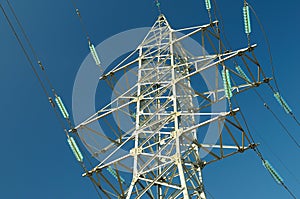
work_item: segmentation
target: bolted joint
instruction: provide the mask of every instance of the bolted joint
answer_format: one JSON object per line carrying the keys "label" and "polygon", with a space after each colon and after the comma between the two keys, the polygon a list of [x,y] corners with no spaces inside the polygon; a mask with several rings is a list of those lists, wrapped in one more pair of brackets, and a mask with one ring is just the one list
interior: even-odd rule
{"label": "bolted joint", "polygon": [[252,142],[249,146],[250,149],[256,149],[259,144],[253,143]]}
{"label": "bolted joint", "polygon": [[75,134],[76,133],[78,132],[77,129],[73,128],[70,130],[70,132]]}
{"label": "bolted joint", "polygon": [[237,113],[235,111],[231,111],[229,115],[231,116],[235,116]]}
{"label": "bolted joint", "polygon": [[48,97],[49,102],[53,108],[55,108],[55,104],[52,98],[50,97]]}
{"label": "bolted joint", "polygon": [[89,171],[87,172],[83,174],[82,173],[82,177],[91,177],[93,174],[93,172]]}
{"label": "bolted joint", "polygon": [[206,165],[206,162],[204,161],[198,161],[194,163],[192,163],[192,164],[194,168],[198,171],[202,170]]}
{"label": "bolted joint", "polygon": [[180,154],[176,154],[171,157],[171,158],[174,162],[174,164],[179,165],[177,164],[181,164],[181,159]]}
{"label": "bolted joint", "polygon": [[171,135],[172,139],[176,139],[178,135],[177,132],[178,131],[173,131]]}
{"label": "bolted joint", "polygon": [[262,84],[259,82],[254,82],[253,81],[252,86],[257,87],[258,87]]}
{"label": "bolted joint", "polygon": [[176,131],[173,131],[171,135],[173,139],[175,139],[181,136],[183,132],[183,129],[181,128]]}
{"label": "bolted joint", "polygon": [[100,80],[106,80],[108,78],[106,77],[108,76],[104,75],[100,77]]}
{"label": "bolted joint", "polygon": [[138,155],[142,153],[142,148],[134,148],[130,150],[130,154],[133,156]]}
{"label": "bolted joint", "polygon": [[133,177],[132,182],[132,184],[134,184],[138,181],[139,175],[137,174]]}
{"label": "bolted joint", "polygon": [[266,83],[268,83],[273,79],[269,78],[264,78],[263,82]]}
{"label": "bolted joint", "polygon": [[240,153],[244,153],[245,151],[245,149],[243,148],[239,148],[238,151]]}

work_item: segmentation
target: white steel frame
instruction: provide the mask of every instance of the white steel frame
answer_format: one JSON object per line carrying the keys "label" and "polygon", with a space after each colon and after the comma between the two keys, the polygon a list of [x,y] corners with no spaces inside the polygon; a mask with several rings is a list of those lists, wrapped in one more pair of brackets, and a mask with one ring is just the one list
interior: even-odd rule
{"label": "white steel frame", "polygon": [[[137,75],[138,79],[137,83],[75,128],[77,131],[85,130],[107,137],[103,132],[96,132],[88,126],[118,111],[124,111],[124,107],[135,106],[135,126],[122,134],[108,146],[104,146],[99,152],[114,149],[107,157],[91,170],[86,172],[84,176],[100,175],[94,182],[108,198],[159,198],[181,198],[185,199],[194,198],[206,199],[205,190],[202,179],[202,168],[208,164],[255,147],[256,145],[251,143],[238,121],[237,116],[239,109],[230,107],[230,111],[220,112],[203,112],[200,107],[195,112],[188,109],[194,107],[193,99],[199,97],[207,101],[209,106],[222,100],[227,100],[223,88],[205,91],[200,93],[193,92],[190,81],[191,77],[211,68],[226,67],[225,62],[237,57],[243,57],[247,70],[249,67],[244,60],[248,59],[256,64],[255,59],[246,54],[252,52],[256,44],[239,50],[225,52],[219,51],[212,55],[206,55],[195,57],[191,57],[180,44],[181,41],[197,33],[203,33],[210,28],[215,29],[218,25],[217,21],[207,25],[175,30],[171,28],[164,15],[160,15],[148,34],[138,48],[113,69],[102,76],[101,80],[108,80],[117,73],[124,71],[134,65],[138,65]],[[105,191],[101,184],[100,177],[104,178],[103,169],[112,166],[117,171],[121,161],[132,157],[132,170],[131,183],[122,186],[118,172],[119,185],[121,190],[112,187]],[[198,142],[197,133],[199,129],[216,121],[220,126],[224,125],[226,132],[232,141],[232,146],[222,142],[225,135],[220,129],[220,141],[216,144],[202,144]],[[248,70],[251,76],[253,82],[246,81],[242,84],[234,85],[231,90],[236,94],[253,87],[259,86],[267,80],[261,81],[261,69],[257,64],[257,75],[253,75],[252,70]],[[132,148],[128,154],[112,160],[112,157],[128,143],[132,143]],[[205,150],[213,159],[205,161],[200,158],[199,150]],[[191,31],[184,36],[177,38],[176,33],[183,31]],[[198,124],[195,119],[198,115],[207,118]],[[230,72],[238,78],[244,79],[241,75],[231,70]],[[138,53],[138,58],[126,63],[127,60]],[[240,136],[236,138],[233,131],[238,131]],[[234,151],[226,154],[226,150]],[[125,114],[133,115],[129,111]],[[103,180],[109,184],[108,179]]]}

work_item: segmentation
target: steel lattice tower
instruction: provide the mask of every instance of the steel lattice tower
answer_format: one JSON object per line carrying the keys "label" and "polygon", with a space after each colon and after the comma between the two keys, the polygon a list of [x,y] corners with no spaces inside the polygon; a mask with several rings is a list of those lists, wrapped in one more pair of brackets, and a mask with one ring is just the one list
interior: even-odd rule
{"label": "steel lattice tower", "polygon": [[[164,15],[160,14],[158,18],[140,45],[128,56],[109,72],[105,71],[100,78],[112,89],[113,99],[102,108],[83,122],[74,127],[69,114],[60,97],[52,86],[44,67],[35,52],[26,34],[11,5],[7,2],[16,21],[39,66],[43,72],[47,83],[44,84],[18,34],[1,4],[0,7],[41,85],[67,136],[67,141],[77,160],[85,172],[83,176],[91,180],[98,192],[100,198],[137,199],[143,198],[172,199],[207,199],[202,173],[205,166],[249,149],[253,149],[261,160],[263,165],[277,183],[285,188],[293,198],[297,198],[294,194],[286,185],[283,179],[268,161],[262,155],[257,147],[238,104],[237,95],[252,88],[258,87],[264,83],[269,86],[281,107],[299,124],[298,120],[285,100],[281,96],[275,77],[267,78],[254,53],[255,45],[251,45],[250,35],[251,31],[250,14],[250,8],[255,13],[254,9],[245,0],[243,9],[245,30],[249,45],[244,49],[234,50],[226,48],[223,42],[225,36],[221,31],[218,21],[212,21],[210,0],[206,0],[205,5],[210,17],[210,24],[176,30],[171,27]],[[91,42],[89,35],[83,27],[86,34],[91,54],[97,66],[103,69],[95,47]],[[191,53],[184,42],[192,37],[201,45],[196,47],[200,55]],[[85,159],[75,138],[77,135],[92,155],[93,159]],[[263,99],[260,93],[256,92],[263,102],[265,106],[285,129],[284,125]],[[84,25],[79,11],[73,1],[74,8],[83,26]],[[239,121],[242,120],[247,128],[247,134]],[[292,135],[286,131],[295,144],[299,145]],[[156,0],[156,5],[161,14],[160,2]],[[275,88],[269,83],[273,78],[275,82]],[[134,78],[128,77],[128,73],[134,74]],[[64,119],[69,129],[67,130],[62,119]],[[87,164],[94,168],[88,171]],[[130,85],[129,79],[136,81]],[[95,160],[101,161],[94,166]],[[59,109],[62,115],[56,114]]]}
{"label": "steel lattice tower", "polygon": [[[236,51],[224,49],[217,21],[205,25],[176,30],[172,29],[164,15],[160,15],[146,37],[136,50],[112,70],[106,73],[100,79],[111,82],[117,73],[128,71],[130,67],[136,66],[137,81],[135,85],[125,90],[106,106],[81,124],[76,127],[83,142],[96,159],[100,155],[106,155],[94,169],[88,171],[83,175],[90,177],[93,181],[108,198],[185,198],[206,198],[202,177],[202,169],[209,164],[256,146],[248,137],[240,124],[238,116],[239,108],[234,108],[231,98],[235,95],[269,81],[268,77],[261,80],[264,75],[253,53],[256,44]],[[135,126],[126,132],[120,130],[113,135],[93,130],[93,123],[101,121],[110,115],[125,113],[131,116]],[[211,48],[214,52],[195,57],[184,48],[181,42],[185,39],[198,33],[202,36],[202,46],[205,46],[205,38],[209,41]],[[213,84],[215,85],[214,89],[208,88],[202,88],[200,92],[193,89],[191,83],[194,77],[212,68],[216,74]],[[207,126],[213,124],[217,139],[216,143],[202,143],[201,133],[205,133]],[[229,111],[211,110],[211,106],[221,102],[229,104]],[[99,146],[96,141],[100,136],[112,142],[105,146]],[[128,152],[121,155],[115,155],[121,150],[126,148]],[[114,175],[116,183],[112,183],[109,174]],[[113,129],[118,129],[118,123],[115,127],[110,122],[109,126]],[[184,31],[185,35],[179,37],[176,33]],[[202,160],[200,153],[208,153]],[[199,99],[203,102],[199,105],[195,102]],[[236,59],[241,59],[242,67]],[[219,71],[224,76],[218,77]],[[137,58],[129,59],[135,54]],[[215,45],[211,38],[216,40]],[[92,145],[90,139],[95,141]],[[129,173],[123,173],[124,169]]]}

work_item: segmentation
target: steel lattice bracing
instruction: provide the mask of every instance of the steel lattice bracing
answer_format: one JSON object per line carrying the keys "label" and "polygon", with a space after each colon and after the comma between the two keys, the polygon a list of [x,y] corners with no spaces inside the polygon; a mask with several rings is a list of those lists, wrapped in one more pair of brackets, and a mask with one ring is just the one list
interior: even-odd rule
{"label": "steel lattice bracing", "polygon": [[[99,78],[106,81],[113,91],[114,95],[113,100],[96,113],[74,128],[71,121],[70,116],[62,100],[57,94],[50,81],[43,65],[37,56],[28,38],[11,5],[7,2],[16,20],[18,25],[38,64],[44,73],[47,84],[44,84],[20,38],[4,9],[0,6],[9,24],[54,110],[61,112],[62,118],[56,115],[60,121],[63,117],[70,128],[69,133],[62,124],[68,138],[67,141],[77,160],[85,171],[84,176],[88,177],[101,192],[105,198],[181,198],[185,199],[192,198],[206,199],[205,188],[202,177],[202,169],[209,164],[249,149],[254,149],[268,171],[277,183],[285,188],[293,198],[297,198],[286,185],[283,179],[262,155],[251,137],[251,142],[239,121],[239,108],[232,98],[246,90],[267,83],[282,108],[299,124],[291,109],[279,92],[278,86],[274,77],[276,88],[269,84],[270,78],[266,77],[254,53],[255,45],[250,45],[251,24],[250,19],[250,9],[256,14],[253,8],[245,0],[243,10],[245,25],[245,32],[248,37],[248,47],[235,51],[224,47],[217,21],[212,22],[210,1],[206,0],[206,8],[209,12],[210,24],[176,30],[172,29],[164,15],[160,15],[154,25],[138,48],[114,68]],[[101,162],[89,172],[86,167],[87,161],[92,166],[92,161],[84,159],[79,147],[72,134],[79,135],[83,143],[91,153],[94,158]],[[181,41],[199,33],[202,47],[197,50],[202,51],[202,55],[194,55],[185,48]],[[97,66],[102,68],[96,49],[90,40],[89,35],[82,25],[87,37],[91,54]],[[295,143],[299,146],[297,142],[259,94],[258,95]],[[121,127],[122,114],[129,116],[132,128],[125,128]],[[128,82],[128,73],[136,74],[136,81],[132,86]],[[123,72],[126,80],[126,86],[118,84],[118,78],[124,78],[116,75]],[[222,110],[214,106],[223,101],[230,108]],[[201,85],[195,86],[192,82],[200,83],[200,78],[205,79],[206,86]],[[207,71],[214,72],[214,78],[207,81],[208,75]],[[82,23],[81,15],[73,1],[76,12]],[[160,5],[158,0],[156,4],[161,14]],[[51,94],[47,90],[46,86],[50,86]],[[99,129],[96,124],[101,124]],[[131,69],[136,66],[137,70]],[[219,81],[223,83],[220,87]]]}
{"label": "steel lattice bracing", "polygon": [[[214,22],[210,24],[178,30],[173,30],[168,23],[165,16],[161,15],[138,48],[121,63],[100,78],[112,85],[115,78],[115,74],[128,71],[132,67],[136,66],[137,82],[116,95],[113,101],[76,127],[82,140],[88,149],[100,162],[95,168],[84,174],[84,176],[89,176],[107,198],[206,198],[202,178],[202,169],[206,165],[256,146],[250,142],[239,121],[238,116],[239,109],[233,107],[226,89],[218,84],[224,80],[217,75],[212,83],[214,87],[202,87],[197,90],[192,87],[193,78],[208,70],[215,70],[216,74],[225,69],[232,75],[232,87],[228,88],[235,95],[269,80],[268,79],[260,80],[264,76],[256,59],[252,52],[256,45],[235,51],[227,51],[223,46],[217,30],[218,22]],[[184,48],[181,41],[197,33],[202,34],[202,46],[209,48],[205,41],[207,40],[211,47],[212,52],[198,56],[194,56]],[[117,124],[113,124],[108,120],[113,113],[118,119],[121,114],[129,115],[132,119],[133,127],[125,131],[120,129]],[[202,143],[207,125],[215,126],[214,131],[217,136],[217,141],[213,143]],[[228,101],[230,106],[228,111],[210,108],[215,104]],[[241,72],[242,68],[237,66],[237,62],[226,63],[234,58],[240,58],[247,72]],[[108,127],[102,131],[93,128],[93,124],[104,121]],[[104,146],[96,144],[98,139],[105,139],[110,143]],[[108,176],[107,167],[115,177],[114,182]],[[185,36],[178,36],[176,33],[182,31],[189,31]],[[205,158],[201,158],[201,153],[206,153]],[[248,67],[251,63],[253,68]],[[214,38],[217,42],[213,43]]]}
{"label": "steel lattice bracing", "polygon": [[[148,35],[139,49],[140,57],[138,75],[137,95],[138,97],[136,110],[136,128],[135,147],[132,153],[135,157],[133,174],[135,177],[129,191],[134,190],[134,186],[138,187],[141,191],[135,193],[136,197],[141,198],[150,188],[154,194],[158,188],[158,195],[162,198],[169,198],[181,195],[187,198],[191,195],[195,195],[199,198],[202,191],[201,173],[200,169],[188,168],[189,166],[184,163],[184,159],[189,159],[193,162],[200,162],[197,146],[190,150],[191,140],[196,139],[195,129],[184,134],[191,139],[187,139],[180,135],[184,129],[195,125],[195,121],[194,116],[191,111],[194,106],[192,100],[194,94],[189,83],[189,79],[183,79],[178,82],[173,81],[189,73],[189,65],[185,59],[187,56],[183,50],[173,42],[176,39],[164,17],[162,15]],[[145,186],[140,186],[135,182],[139,181]],[[129,194],[128,199],[135,194]]]}

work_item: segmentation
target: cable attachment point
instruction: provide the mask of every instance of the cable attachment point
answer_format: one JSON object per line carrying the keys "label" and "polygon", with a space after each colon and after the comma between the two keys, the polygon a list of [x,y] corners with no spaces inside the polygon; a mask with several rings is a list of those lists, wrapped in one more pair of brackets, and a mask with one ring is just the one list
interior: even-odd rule
{"label": "cable attachment point", "polygon": [[263,82],[268,84],[272,79],[273,78],[264,78]]}
{"label": "cable attachment point", "polygon": [[76,128],[72,128],[69,132],[76,134],[78,131]]}
{"label": "cable attachment point", "polygon": [[55,108],[55,104],[52,98],[50,97],[48,97],[49,102],[53,108]]}
{"label": "cable attachment point", "polygon": [[161,10],[161,6],[160,8],[161,4],[159,1],[160,0],[155,0],[155,4],[160,14],[162,14]]}
{"label": "cable attachment point", "polygon": [[40,66],[41,70],[43,70],[44,72],[45,69],[41,61],[38,61],[38,65]]}
{"label": "cable attachment point", "polygon": [[76,13],[80,18],[81,16],[80,12],[78,8],[74,9],[76,10]]}

